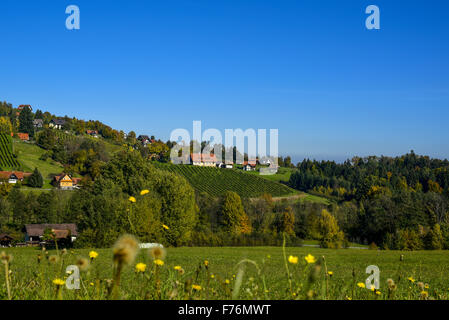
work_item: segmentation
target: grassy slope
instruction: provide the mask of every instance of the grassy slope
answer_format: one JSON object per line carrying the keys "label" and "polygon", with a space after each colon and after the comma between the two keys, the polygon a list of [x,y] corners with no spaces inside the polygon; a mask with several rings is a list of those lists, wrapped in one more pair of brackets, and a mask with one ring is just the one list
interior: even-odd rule
{"label": "grassy slope", "polygon": [[45,150],[32,143],[26,143],[21,141],[15,138],[13,141],[14,152],[18,157],[19,161],[27,172],[31,172],[37,167],[41,173],[44,179],[44,188],[50,188],[51,175],[58,174],[63,171],[63,166],[50,159],[48,159],[45,161],[39,159],[44,152],[45,154]]}
{"label": "grassy slope", "polygon": [[[328,280],[329,299],[343,299],[347,296],[357,299],[385,299],[387,295],[387,279],[392,278],[398,287],[394,297],[398,299],[419,299],[420,293],[417,283],[421,281],[429,284],[429,294],[436,298],[439,293],[442,299],[449,299],[447,275],[449,267],[449,255],[444,251],[423,251],[411,252],[346,249],[337,250],[303,247],[287,247],[286,255],[299,256],[298,265],[288,264],[292,275],[294,288],[297,288],[298,280],[304,273],[304,257],[309,253],[316,257],[325,257],[327,270],[334,273]],[[281,247],[246,247],[230,248],[182,247],[180,248],[168,248],[164,266],[162,268],[162,287],[167,286],[168,272],[175,278],[179,277],[181,285],[188,279],[196,278],[195,272],[205,259],[209,261],[209,272],[215,276],[212,280],[202,269],[196,282],[204,288],[213,287],[219,292],[218,296],[210,295],[212,299],[231,298],[222,291],[224,279],[231,279],[230,287],[234,285],[233,275],[236,275],[238,270],[237,263],[244,259],[250,259],[258,264],[265,279],[268,292],[265,297],[261,278],[252,264],[247,262],[243,279],[241,294],[238,298],[252,299],[244,292],[255,283],[261,289],[255,292],[257,298],[276,299],[289,299],[288,290],[289,286]],[[40,251],[36,248],[8,248],[4,251],[13,255],[14,262],[12,266],[13,277],[12,292],[20,299],[38,299],[30,291],[35,290],[43,295],[38,298],[54,298],[55,289],[50,280],[61,276],[59,264],[53,265],[44,260],[39,268],[35,257]],[[122,292],[129,293],[128,298],[142,298],[142,287],[147,286],[134,271],[134,265],[140,261],[152,266],[146,250],[141,250],[134,264],[124,270],[121,285]],[[94,280],[97,270],[101,279],[111,279],[112,249],[98,249],[99,256],[93,263],[93,272],[82,274],[82,280],[89,295],[95,296],[95,287],[88,284]],[[377,265],[380,270],[380,290],[382,294],[378,296],[366,289],[358,288],[356,283],[365,281],[368,276],[364,271],[368,265]],[[318,299],[326,298],[324,267],[323,267],[313,288],[318,295]],[[73,253],[69,253],[64,260],[64,271],[66,265],[74,264],[80,256],[88,257],[89,249],[75,249]],[[64,299],[75,298],[77,294],[85,295],[85,291],[68,290],[64,288],[63,295]],[[182,276],[177,276],[173,269],[178,264],[187,272]],[[31,281],[44,282],[44,287],[41,292],[40,286],[27,286]],[[44,272],[43,280],[34,273],[39,271]],[[416,279],[416,283],[409,283],[408,276]],[[0,276],[0,284],[4,284],[4,272]],[[203,290],[196,298],[205,298]],[[404,260],[400,262],[400,254],[404,254]],[[250,281],[250,276],[255,279]],[[164,298],[168,299],[168,293]]]}
{"label": "grassy slope", "polygon": [[232,191],[236,192],[242,197],[257,197],[266,192],[270,193],[274,196],[290,196],[298,193],[297,191],[286,186],[273,181],[266,180],[238,169],[224,169],[196,167],[188,165],[177,165],[154,163],[159,168],[174,172],[182,175],[191,183],[194,188],[200,191],[204,191],[214,196],[218,196],[222,195],[227,191]]}

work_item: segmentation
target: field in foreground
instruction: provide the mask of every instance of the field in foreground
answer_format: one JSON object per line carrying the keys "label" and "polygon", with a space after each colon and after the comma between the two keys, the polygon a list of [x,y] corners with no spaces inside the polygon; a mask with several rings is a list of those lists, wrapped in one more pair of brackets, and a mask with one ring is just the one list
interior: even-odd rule
{"label": "field in foreground", "polygon": [[[331,299],[449,299],[449,254],[443,251],[409,252],[347,249],[335,250],[315,248],[286,248],[286,257],[293,256],[290,262],[284,260],[282,248],[277,247],[203,248],[199,247],[191,248],[169,248],[165,257],[160,257],[164,265],[157,265],[149,255],[149,249],[141,249],[134,262],[123,270],[116,298],[121,299]],[[89,249],[71,250],[57,258],[55,249],[46,254],[36,248],[13,248],[3,250],[13,257],[9,269],[10,294],[12,299],[105,299],[114,297],[107,290],[112,288],[113,276],[112,249],[95,249],[99,256],[92,261],[87,271],[81,271],[81,290],[68,290],[63,284],[59,286],[52,281],[59,278],[64,281],[67,276],[65,272],[67,265],[86,262],[82,257],[89,259]],[[377,265],[380,270],[380,290],[373,291],[357,286],[369,276],[364,272],[368,265]],[[8,295],[5,277],[4,264],[0,264],[0,299],[7,299]],[[145,263],[145,272],[136,272],[137,263]],[[316,258],[317,262],[307,263],[304,258],[310,254]],[[291,273],[291,285],[287,276],[286,265]],[[393,287],[386,282],[390,278],[395,282]],[[290,263],[295,262],[294,257],[298,257],[298,263]],[[38,264],[38,255],[43,259]]]}

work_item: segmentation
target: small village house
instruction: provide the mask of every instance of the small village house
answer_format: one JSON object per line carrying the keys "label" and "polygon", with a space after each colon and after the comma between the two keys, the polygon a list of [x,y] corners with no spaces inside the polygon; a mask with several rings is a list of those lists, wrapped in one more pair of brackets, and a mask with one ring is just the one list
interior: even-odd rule
{"label": "small village house", "polygon": [[60,130],[62,129],[66,122],[65,120],[61,119],[52,119],[49,124],[49,127],[52,128]]}
{"label": "small village house", "polygon": [[43,120],[41,119],[35,119],[34,118],[33,123],[34,128],[38,129],[43,127]]}
{"label": "small village house", "polygon": [[91,136],[95,138],[98,138],[99,137],[98,132],[97,130],[86,130],[86,134]]}
{"label": "small village house", "polygon": [[25,225],[25,241],[30,244],[39,243],[45,241],[44,236],[46,232],[50,232],[54,236],[58,242],[66,242],[73,243],[78,236],[77,225],[73,223],[68,223],[66,224],[29,224]]}
{"label": "small village house", "polygon": [[0,235],[0,247],[10,247],[14,238],[8,235],[8,234],[3,233],[1,234]]}
{"label": "small village house", "polygon": [[256,160],[248,160],[250,161],[245,161],[243,164],[243,170],[246,171],[255,171],[256,169]]}
{"label": "small village house", "polygon": [[139,135],[137,139],[139,141],[145,146],[150,143],[151,143],[151,140],[149,136],[147,135]]}
{"label": "small village house", "polygon": [[57,187],[63,190],[69,190],[78,189],[81,178],[76,178],[72,177],[68,174],[62,173],[62,174],[55,176],[53,180],[53,184]]}
{"label": "small village house", "polygon": [[18,171],[0,171],[0,180],[5,181],[10,184],[15,184],[19,182],[23,182],[25,178],[29,177],[33,173],[29,173]]}
{"label": "small village house", "polygon": [[215,167],[217,162],[216,157],[214,154],[205,155],[200,153],[196,154],[192,153],[190,156],[190,163],[195,166],[200,166]]}
{"label": "small village house", "polygon": [[28,133],[17,133],[17,137],[22,141],[28,141],[30,140],[29,135]]}

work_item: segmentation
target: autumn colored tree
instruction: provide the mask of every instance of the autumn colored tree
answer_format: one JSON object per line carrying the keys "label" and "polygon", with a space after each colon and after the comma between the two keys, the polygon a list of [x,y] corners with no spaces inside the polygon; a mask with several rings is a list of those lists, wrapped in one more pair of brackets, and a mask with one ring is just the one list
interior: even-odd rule
{"label": "autumn colored tree", "polygon": [[251,233],[251,225],[249,219],[244,210],[241,200],[240,196],[234,192],[228,191],[225,195],[221,211],[221,223],[224,229],[228,232],[237,234],[244,233]]}
{"label": "autumn colored tree", "polygon": [[12,126],[10,121],[9,118],[5,117],[0,117],[0,133],[3,133],[8,135],[11,134],[12,130]]}
{"label": "autumn colored tree", "polygon": [[334,216],[329,213],[326,209],[323,209],[317,225],[320,236],[320,243],[321,247],[326,248],[341,248],[343,244],[344,238],[344,234],[339,228],[337,221]]}

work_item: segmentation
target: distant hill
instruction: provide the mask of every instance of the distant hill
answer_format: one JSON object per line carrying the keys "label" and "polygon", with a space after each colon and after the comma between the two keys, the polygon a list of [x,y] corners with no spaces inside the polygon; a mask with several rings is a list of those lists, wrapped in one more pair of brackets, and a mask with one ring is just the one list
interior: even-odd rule
{"label": "distant hill", "polygon": [[224,195],[226,191],[233,191],[245,198],[251,198],[258,197],[264,193],[268,193],[275,197],[287,196],[297,194],[297,191],[277,182],[261,178],[253,174],[250,174],[238,169],[224,169],[209,167],[201,167],[189,165],[177,165],[155,162],[155,167],[179,174],[186,178],[193,187],[200,192],[206,192],[213,196],[220,196]]}

